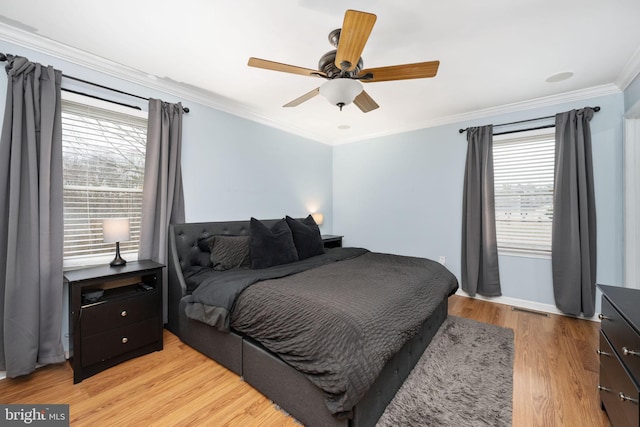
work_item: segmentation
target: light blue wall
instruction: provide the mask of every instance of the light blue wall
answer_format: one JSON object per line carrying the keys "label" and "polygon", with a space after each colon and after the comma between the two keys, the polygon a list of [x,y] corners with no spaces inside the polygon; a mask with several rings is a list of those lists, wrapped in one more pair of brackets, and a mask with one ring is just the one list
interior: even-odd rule
{"label": "light blue wall", "polygon": [[[457,129],[492,123],[500,123],[551,115],[574,108],[599,105],[602,109],[591,122],[592,133],[598,234],[597,240],[598,248],[597,281],[605,284],[622,285],[623,268],[622,117],[624,106],[623,93],[588,100],[431,128],[334,147],[334,232],[345,236],[344,241],[346,245],[363,246],[373,250],[425,257],[438,260],[439,256],[445,256],[447,265],[460,280],[461,226],[462,192],[466,151],[466,136]],[[507,256],[499,256],[503,296],[554,305],[550,260]]]}
{"label": "light blue wall", "polygon": [[640,73],[631,83],[625,90],[624,94],[625,102],[625,111],[629,110],[635,103],[640,101]]}
{"label": "light blue wall", "polygon": [[187,222],[218,220],[241,219],[253,216],[261,218],[280,218],[286,214],[300,217],[317,210],[325,213],[325,221],[322,227],[323,232],[330,232],[332,208],[332,147],[308,140],[231,115],[208,109],[192,108],[184,122],[185,141],[182,161],[183,165],[185,198],[187,202]]}

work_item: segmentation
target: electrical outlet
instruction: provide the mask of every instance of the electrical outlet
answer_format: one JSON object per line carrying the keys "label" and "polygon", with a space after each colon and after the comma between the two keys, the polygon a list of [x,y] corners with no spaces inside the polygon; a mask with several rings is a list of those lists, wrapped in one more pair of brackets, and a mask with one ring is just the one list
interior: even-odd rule
{"label": "electrical outlet", "polygon": [[443,265],[445,265],[446,260],[445,256],[441,255],[440,257],[439,255],[439,263]]}

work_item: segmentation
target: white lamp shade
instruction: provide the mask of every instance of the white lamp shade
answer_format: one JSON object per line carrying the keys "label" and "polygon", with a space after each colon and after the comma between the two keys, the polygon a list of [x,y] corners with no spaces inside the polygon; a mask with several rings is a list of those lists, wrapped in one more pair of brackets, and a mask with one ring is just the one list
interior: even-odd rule
{"label": "white lamp shade", "polygon": [[322,213],[312,213],[311,215],[317,225],[322,225],[323,221],[324,218]]}
{"label": "white lamp shade", "polygon": [[113,218],[109,219],[103,219],[103,232],[104,242],[107,243],[121,242],[130,240],[130,223],[129,218]]}
{"label": "white lamp shade", "polygon": [[341,106],[350,104],[363,90],[362,84],[359,81],[348,78],[335,78],[324,83],[320,88],[320,94],[327,98],[331,104]]}

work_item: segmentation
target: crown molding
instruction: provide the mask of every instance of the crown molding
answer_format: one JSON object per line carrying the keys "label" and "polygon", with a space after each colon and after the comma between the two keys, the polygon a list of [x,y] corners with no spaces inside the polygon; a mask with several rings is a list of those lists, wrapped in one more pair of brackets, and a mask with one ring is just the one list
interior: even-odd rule
{"label": "crown molding", "polygon": [[418,123],[410,127],[397,128],[392,130],[367,135],[361,138],[343,139],[337,141],[332,145],[338,145],[381,137],[433,127],[456,123],[463,123],[469,121],[492,117],[499,115],[529,110],[538,108],[551,107],[559,104],[589,99],[591,98],[621,93],[621,89],[615,84],[612,83],[585,89],[577,90],[515,103],[506,104],[499,106],[429,120]]}
{"label": "crown molding", "polygon": [[627,63],[618,77],[614,83],[623,91],[629,86],[640,73],[640,46],[634,54]]}
{"label": "crown molding", "polygon": [[25,48],[113,77],[190,101],[273,128],[308,139],[329,145],[339,145],[392,135],[427,128],[485,118],[497,115],[556,105],[562,103],[580,100],[617,93],[626,88],[640,71],[640,49],[635,53],[615,83],[504,105],[460,114],[437,118],[417,123],[413,125],[365,135],[354,138],[341,138],[332,140],[304,129],[273,120],[240,104],[214,93],[182,84],[169,79],[156,78],[146,73],[55,41],[39,35],[0,22],[0,39]]}

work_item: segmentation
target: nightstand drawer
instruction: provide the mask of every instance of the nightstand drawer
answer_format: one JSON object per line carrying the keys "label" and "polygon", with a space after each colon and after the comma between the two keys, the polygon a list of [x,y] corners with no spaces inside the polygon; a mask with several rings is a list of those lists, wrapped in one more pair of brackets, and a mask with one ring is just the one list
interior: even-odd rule
{"label": "nightstand drawer", "polygon": [[162,330],[159,326],[161,321],[157,316],[128,326],[110,330],[106,332],[86,337],[82,339],[82,365],[86,366],[112,358],[152,343],[161,340],[162,336]]}
{"label": "nightstand drawer", "polygon": [[613,348],[618,354],[620,358],[624,363],[631,374],[636,380],[640,380],[640,336],[636,332],[614,307],[607,298],[602,298],[602,314],[601,329],[609,340]]}
{"label": "nightstand drawer", "polygon": [[159,289],[149,291],[141,291],[134,295],[124,299],[113,301],[107,301],[103,303],[93,305],[82,308],[81,314],[82,322],[82,335],[85,337],[112,329],[121,327],[141,321],[157,315],[160,308],[160,294]]}
{"label": "nightstand drawer", "polygon": [[640,412],[638,401],[640,393],[634,382],[629,376],[603,333],[601,331],[600,336],[600,382],[599,380],[600,397],[605,407],[613,426],[638,426],[640,421]]}

